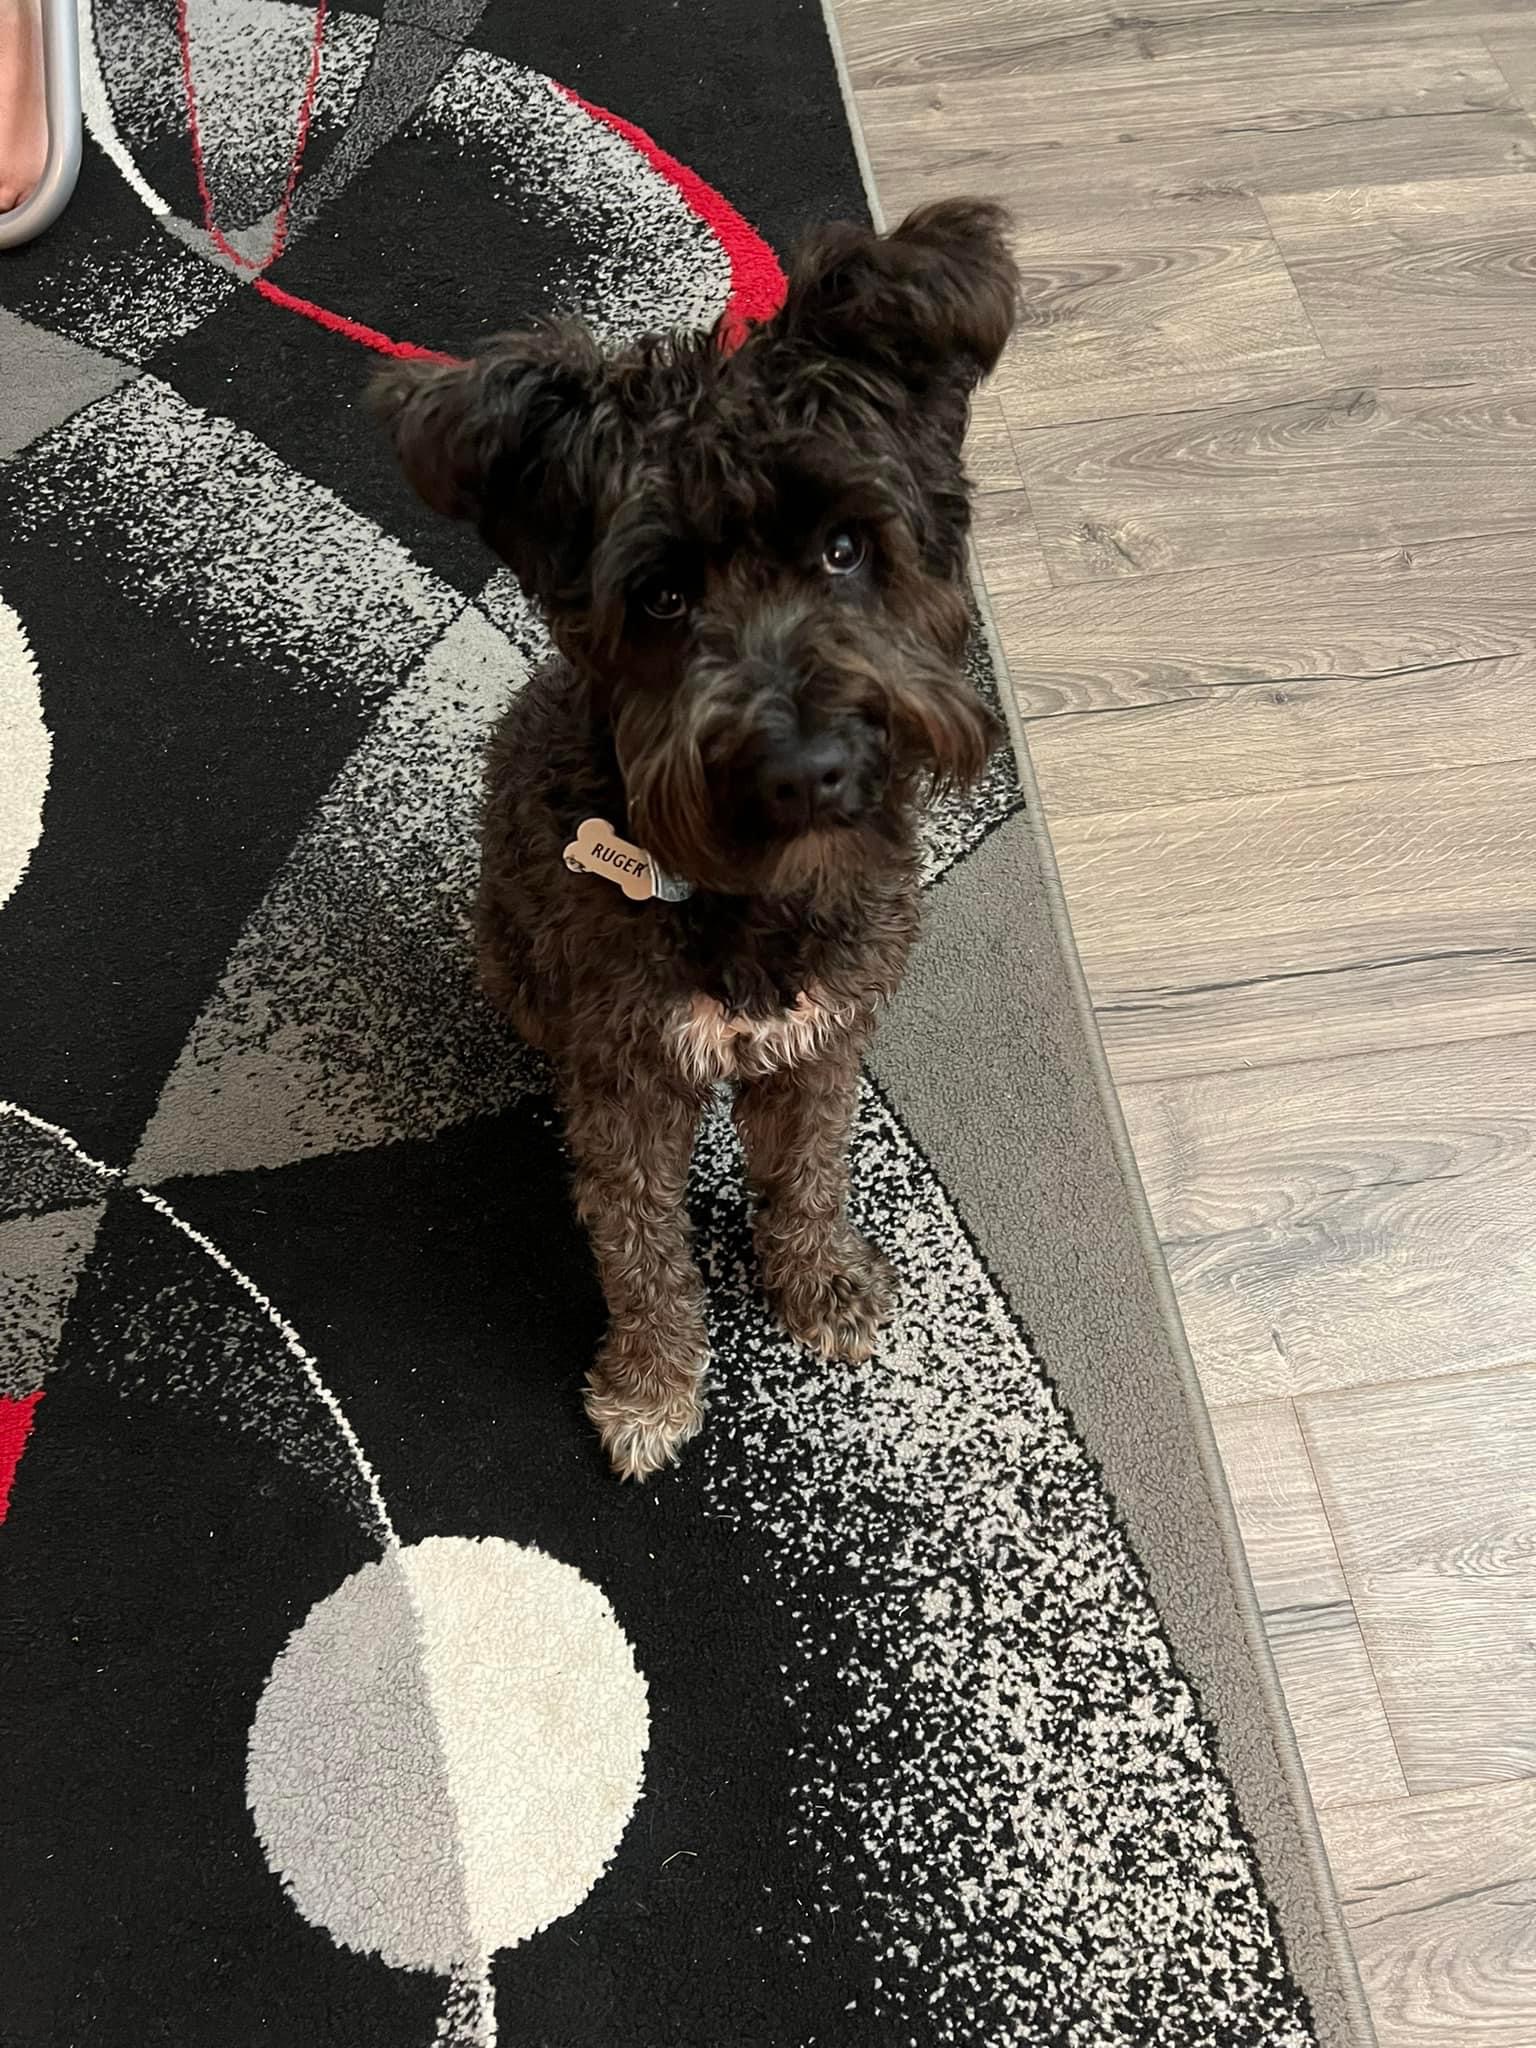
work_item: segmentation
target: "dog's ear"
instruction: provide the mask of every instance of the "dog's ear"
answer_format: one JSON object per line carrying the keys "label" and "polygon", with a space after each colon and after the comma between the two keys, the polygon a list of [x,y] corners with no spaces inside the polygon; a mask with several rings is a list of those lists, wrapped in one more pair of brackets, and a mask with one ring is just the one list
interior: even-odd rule
{"label": "dog's ear", "polygon": [[871,362],[917,389],[939,379],[973,385],[994,367],[1014,327],[1020,275],[1005,241],[1009,218],[1003,207],[981,199],[955,199],[920,207],[885,237],[846,223],[823,228],[802,246],[792,262],[787,300],[777,322],[779,333],[829,355]]}
{"label": "dog's ear", "polygon": [[536,589],[544,584],[555,565],[546,559],[553,526],[569,544],[582,524],[580,499],[588,433],[602,372],[601,353],[586,329],[570,323],[501,336],[473,360],[454,363],[402,361],[381,372],[369,390],[370,405],[390,433],[398,459],[409,481],[428,505],[446,517],[474,521],[489,540]]}

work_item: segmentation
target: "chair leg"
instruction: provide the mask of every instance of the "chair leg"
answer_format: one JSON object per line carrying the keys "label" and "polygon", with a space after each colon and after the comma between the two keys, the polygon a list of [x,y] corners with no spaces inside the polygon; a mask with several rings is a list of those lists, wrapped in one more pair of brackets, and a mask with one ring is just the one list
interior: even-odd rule
{"label": "chair leg", "polygon": [[20,205],[0,215],[0,250],[20,246],[48,228],[64,209],[75,187],[81,160],[81,102],[77,0],[41,0],[42,39],[48,146],[44,170],[35,188]]}

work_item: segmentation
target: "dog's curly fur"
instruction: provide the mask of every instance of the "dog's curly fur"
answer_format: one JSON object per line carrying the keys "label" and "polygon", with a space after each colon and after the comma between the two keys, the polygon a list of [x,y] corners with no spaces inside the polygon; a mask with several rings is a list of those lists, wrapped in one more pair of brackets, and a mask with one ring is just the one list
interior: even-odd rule
{"label": "dog's curly fur", "polygon": [[[960,457],[971,389],[995,364],[1012,327],[1018,283],[999,209],[977,200],[927,206],[885,238],[851,225],[825,228],[796,257],[783,310],[728,354],[713,334],[654,338],[608,353],[578,324],[552,324],[504,337],[468,365],[393,367],[374,392],[408,477],[440,513],[472,521],[544,611],[558,652],[507,712],[490,750],[478,927],[484,986],[558,1072],[579,1212],[590,1234],[611,1316],[586,1403],[619,1473],[644,1479],[700,1427],[706,1348],[700,1281],[689,1251],[684,1193],[697,1121],[716,1081],[737,1082],[736,1120],[761,1206],[756,1235],[766,1285],[791,1333],[831,1357],[866,1358],[893,1299],[889,1267],[846,1221],[847,1144],[860,1060],[880,1002],[896,988],[917,924],[917,815],[934,791],[973,783],[998,737],[992,716],[964,682],[968,493]],[[561,852],[587,818],[605,819],[693,888],[687,900],[632,902],[602,878],[567,871]],[[832,764],[813,797],[808,773],[777,781],[778,764],[811,748]]]}

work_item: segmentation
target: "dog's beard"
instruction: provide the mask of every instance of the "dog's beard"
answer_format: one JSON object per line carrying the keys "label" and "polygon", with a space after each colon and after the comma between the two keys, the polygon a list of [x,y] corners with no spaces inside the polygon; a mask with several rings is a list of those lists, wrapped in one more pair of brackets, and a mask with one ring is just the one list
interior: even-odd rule
{"label": "dog's beard", "polygon": [[866,816],[852,825],[810,830],[772,843],[758,858],[752,893],[770,897],[806,896],[832,901],[846,894],[851,885],[875,868],[905,855],[906,836],[901,815],[882,813],[877,816]]}
{"label": "dog's beard", "polygon": [[914,808],[943,789],[967,787],[978,778],[997,737],[997,725],[953,663],[913,638],[880,639],[846,630],[819,641],[812,660],[799,660],[800,689],[820,727],[846,733],[859,766],[859,786],[848,816],[779,833],[760,824],[750,792],[753,763],[760,749],[762,704],[738,663],[714,656],[696,663],[673,693],[633,692],[618,705],[613,733],[633,832],[662,868],[703,888],[731,894],[838,894],[873,867],[908,856]]}

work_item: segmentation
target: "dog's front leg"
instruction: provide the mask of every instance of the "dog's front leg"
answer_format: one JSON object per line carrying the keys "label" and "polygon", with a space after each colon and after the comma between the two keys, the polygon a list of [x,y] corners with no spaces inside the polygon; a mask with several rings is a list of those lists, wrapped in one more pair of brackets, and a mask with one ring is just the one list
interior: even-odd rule
{"label": "dog's front leg", "polygon": [[765,1287],[789,1333],[824,1356],[858,1362],[871,1356],[878,1331],[891,1314],[895,1279],[884,1257],[853,1229],[846,1216],[849,1136],[857,1088],[861,1040],[851,1036],[815,1060],[743,1084],[734,1109],[750,1178],[762,1198],[755,1234]]}
{"label": "dog's front leg", "polygon": [[568,1072],[563,1076],[568,1143],[575,1163],[575,1206],[590,1236],[611,1321],[586,1386],[585,1405],[619,1476],[642,1481],[668,1462],[701,1425],[707,1346],[700,1279],[690,1252],[685,1196],[694,1138],[704,1102],[703,1093],[649,1074],[624,1080],[598,1073]]}

